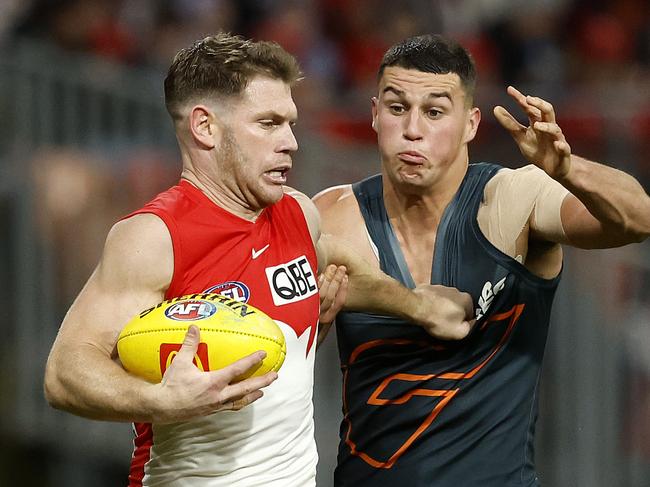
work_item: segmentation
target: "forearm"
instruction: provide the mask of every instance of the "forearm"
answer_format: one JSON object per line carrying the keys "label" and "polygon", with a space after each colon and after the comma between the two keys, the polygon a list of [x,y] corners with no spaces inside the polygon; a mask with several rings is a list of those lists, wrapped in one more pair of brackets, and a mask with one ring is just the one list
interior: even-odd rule
{"label": "forearm", "polygon": [[420,286],[413,290],[407,289],[392,278],[378,272],[378,276],[372,273],[359,273],[353,279],[352,275],[348,284],[348,298],[345,306],[350,309],[367,311],[399,317],[422,327],[427,333],[436,338],[448,340],[465,338],[475,323],[472,300],[469,294],[460,292],[456,289],[442,286]]}
{"label": "forearm", "polygon": [[127,373],[123,368],[104,353],[91,345],[84,345],[71,350],[56,350],[50,357],[46,368],[45,385],[46,398],[52,406],[87,418],[99,420],[133,422],[153,422],[156,416],[155,397],[155,385]]}
{"label": "forearm", "polygon": [[365,272],[349,275],[348,292],[344,307],[349,310],[362,310],[380,314],[386,314],[396,316],[411,321],[415,321],[419,318],[414,313],[419,308],[417,295],[397,281],[378,271],[376,272]]}
{"label": "forearm", "polygon": [[362,310],[382,314],[389,314],[407,319],[415,319],[414,312],[418,298],[413,292],[365,260],[347,244],[341,240],[328,235],[322,235],[319,243],[320,253],[319,258],[324,259],[323,265],[332,264],[345,266],[348,274],[347,293],[344,308],[350,310]]}
{"label": "forearm", "polygon": [[470,295],[449,287],[426,285],[410,290],[394,279],[381,272],[378,268],[367,262],[342,241],[334,240],[329,236],[322,235],[317,246],[321,265],[335,264],[346,266],[348,271],[347,293],[344,307],[351,310],[360,310],[399,317],[422,327],[432,336],[442,339],[461,339],[466,337],[474,323],[473,304]]}
{"label": "forearm", "polygon": [[636,179],[622,171],[572,155],[570,170],[559,182],[581,201],[588,210],[602,225],[609,233],[616,244],[621,245],[628,243],[642,241],[650,235],[650,198]]}

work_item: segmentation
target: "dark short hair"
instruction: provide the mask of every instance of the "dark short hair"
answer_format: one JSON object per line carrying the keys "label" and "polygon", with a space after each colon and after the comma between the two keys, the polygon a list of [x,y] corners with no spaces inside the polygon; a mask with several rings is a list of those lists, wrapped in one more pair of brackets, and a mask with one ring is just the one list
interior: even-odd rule
{"label": "dark short hair", "polygon": [[180,117],[180,108],[188,102],[199,98],[237,96],[243,92],[253,77],[260,75],[281,80],[292,86],[301,76],[300,68],[296,59],[275,42],[261,41],[257,42],[227,33],[219,33],[195,42],[192,46],[180,50],[173,59],[164,83],[166,108],[174,120]]}
{"label": "dark short hair", "polygon": [[427,73],[441,74],[454,73],[459,76],[463,88],[470,103],[473,98],[476,81],[476,70],[474,62],[469,52],[457,42],[439,35],[429,34],[408,38],[390,47],[383,57],[378,73],[378,80],[380,80],[386,67],[392,66],[418,70]]}

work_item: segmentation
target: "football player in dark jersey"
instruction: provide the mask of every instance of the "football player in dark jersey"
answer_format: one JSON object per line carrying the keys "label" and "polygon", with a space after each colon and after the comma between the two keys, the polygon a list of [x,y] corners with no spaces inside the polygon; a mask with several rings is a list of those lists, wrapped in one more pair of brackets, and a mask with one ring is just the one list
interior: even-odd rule
{"label": "football player in dark jersey", "polygon": [[386,51],[379,69],[377,95],[372,100],[372,125],[377,135],[382,173],[357,183],[328,189],[313,198],[322,215],[323,230],[347,240],[365,259],[410,287],[426,283],[453,286],[472,295],[478,322],[468,337],[458,342],[439,341],[397,319],[364,313],[339,312],[336,325],[343,376],[343,415],[335,486],[499,487],[540,485],[532,459],[539,377],[553,297],[562,270],[562,244],[583,248],[609,248],[642,241],[650,235],[650,199],[636,179],[619,170],[574,155],[559,126],[551,103],[509,87],[507,91],[528,118],[528,125],[522,125],[503,107],[495,107],[494,116],[512,136],[528,165],[514,170],[487,163],[469,164],[468,145],[477,133],[482,113],[473,103],[476,73],[470,54],[456,42],[433,34],[406,39]]}

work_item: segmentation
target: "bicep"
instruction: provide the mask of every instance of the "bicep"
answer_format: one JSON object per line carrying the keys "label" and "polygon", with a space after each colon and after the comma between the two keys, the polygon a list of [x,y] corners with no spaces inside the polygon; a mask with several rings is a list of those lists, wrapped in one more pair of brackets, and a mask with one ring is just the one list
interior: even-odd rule
{"label": "bicep", "polygon": [[320,229],[325,238],[321,237],[319,261],[324,263],[323,267],[328,264],[345,265],[351,270],[358,259],[372,261],[372,253],[368,246],[368,238],[365,225],[352,189],[351,185],[343,185],[326,189],[314,197],[313,202],[320,214]]}
{"label": "bicep", "polygon": [[563,202],[561,210],[561,217],[563,226],[566,236],[566,244],[583,249],[604,248],[616,247],[626,242],[620,242],[618,233],[614,232],[608,232],[602,223],[592,215],[586,207],[578,198],[569,193]]}
{"label": "bicep", "polygon": [[604,225],[592,215],[582,202],[556,181],[547,176],[538,186],[534,210],[531,216],[531,237],[537,240],[568,245],[585,249],[610,247],[621,245],[615,232],[608,232]]}
{"label": "bicep", "polygon": [[169,233],[162,222],[152,215],[138,215],[133,221],[117,223],[108,236],[102,257],[99,264],[71,307],[63,322],[52,353],[65,349],[76,349],[87,346],[93,347],[108,356],[115,357],[117,337],[129,319],[144,309],[161,301],[168,286],[173,272],[173,255]]}
{"label": "bicep", "polygon": [[517,206],[519,202],[526,202],[527,209],[525,218],[530,230],[529,238],[533,241],[554,243],[556,244],[567,243],[567,238],[562,217],[562,210],[565,201],[570,195],[569,191],[537,167],[531,165],[511,172],[510,184],[512,197],[509,203],[513,206]]}
{"label": "bicep", "polygon": [[350,242],[336,235],[322,233],[317,245],[317,250],[319,253],[319,259],[322,258],[322,262],[319,260],[319,266],[323,268],[330,264],[346,267],[348,275],[352,276],[369,275],[374,275],[379,273],[378,268],[370,262],[355,249],[351,246]]}

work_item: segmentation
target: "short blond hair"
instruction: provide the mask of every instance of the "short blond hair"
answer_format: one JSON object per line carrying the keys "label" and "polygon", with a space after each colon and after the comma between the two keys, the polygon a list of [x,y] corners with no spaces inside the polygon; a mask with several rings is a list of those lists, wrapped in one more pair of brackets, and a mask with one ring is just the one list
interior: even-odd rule
{"label": "short blond hair", "polygon": [[181,109],[186,103],[200,99],[237,96],[241,94],[253,77],[260,75],[281,80],[291,86],[301,78],[301,71],[296,59],[275,42],[249,40],[237,35],[226,33],[219,33],[197,41],[191,46],[180,50],[174,58],[164,82],[166,107],[172,118],[176,120],[181,117]]}

